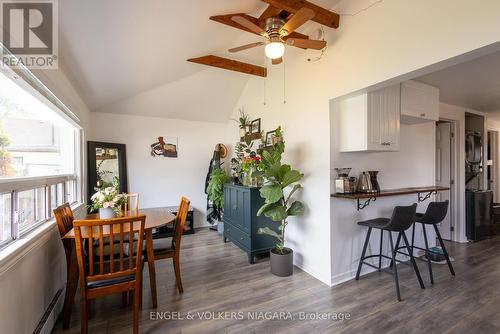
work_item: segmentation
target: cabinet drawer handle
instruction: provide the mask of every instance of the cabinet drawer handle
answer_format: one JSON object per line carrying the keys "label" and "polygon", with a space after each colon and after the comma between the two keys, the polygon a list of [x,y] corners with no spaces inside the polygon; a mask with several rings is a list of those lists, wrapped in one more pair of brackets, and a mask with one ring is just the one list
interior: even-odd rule
{"label": "cabinet drawer handle", "polygon": [[426,115],[426,113],[421,113],[420,115],[421,117],[425,117]]}
{"label": "cabinet drawer handle", "polygon": [[244,237],[241,237],[240,240],[244,240]]}

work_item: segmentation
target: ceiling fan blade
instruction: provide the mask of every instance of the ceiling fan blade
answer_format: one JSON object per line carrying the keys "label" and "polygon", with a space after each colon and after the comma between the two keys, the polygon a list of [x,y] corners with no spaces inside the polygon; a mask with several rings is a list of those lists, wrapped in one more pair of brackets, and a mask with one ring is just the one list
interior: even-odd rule
{"label": "ceiling fan blade", "polygon": [[262,28],[257,25],[253,23],[241,16],[233,16],[231,19],[235,22],[258,34],[262,34],[261,35],[265,32]]}
{"label": "ceiling fan blade", "polygon": [[289,38],[286,40],[286,44],[291,46],[295,46],[295,47],[312,49],[321,50],[326,47],[327,43],[326,41],[320,40],[299,39],[297,38]]}
{"label": "ceiling fan blade", "polygon": [[259,46],[266,44],[263,42],[254,42],[256,43],[252,43],[237,47],[229,49],[228,51],[232,53],[238,52],[244,50]]}
{"label": "ceiling fan blade", "polygon": [[281,56],[280,58],[272,59],[272,64],[275,65],[279,64],[283,62],[283,58]]}
{"label": "ceiling fan blade", "polygon": [[284,30],[289,34],[311,19],[315,16],[315,12],[312,9],[303,7],[305,8],[302,8],[294,14],[290,20],[280,29]]}

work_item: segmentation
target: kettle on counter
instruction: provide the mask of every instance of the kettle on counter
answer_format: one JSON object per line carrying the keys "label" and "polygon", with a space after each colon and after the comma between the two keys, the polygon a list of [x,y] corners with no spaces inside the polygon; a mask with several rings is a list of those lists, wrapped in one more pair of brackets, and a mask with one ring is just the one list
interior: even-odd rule
{"label": "kettle on counter", "polygon": [[372,179],[372,177],[368,171],[366,171],[361,173],[359,179],[358,177],[357,191],[363,193],[374,193],[378,192],[378,186],[373,184]]}

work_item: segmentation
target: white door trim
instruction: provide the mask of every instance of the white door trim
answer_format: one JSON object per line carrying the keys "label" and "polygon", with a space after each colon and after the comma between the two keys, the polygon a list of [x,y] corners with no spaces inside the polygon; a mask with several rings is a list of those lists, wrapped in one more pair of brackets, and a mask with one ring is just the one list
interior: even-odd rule
{"label": "white door trim", "polygon": [[[450,226],[454,228],[450,233],[450,240],[452,241],[461,240],[459,233],[460,233],[462,221],[460,218],[460,191],[466,191],[461,189],[460,174],[460,169],[456,167],[460,165],[460,156],[458,151],[461,147],[456,143],[459,136],[459,121],[445,118],[441,118],[438,120],[450,123],[452,135],[450,139],[450,146],[451,144],[450,153],[451,154],[450,161],[451,165],[450,167],[453,184],[450,184]],[[436,168],[437,161],[435,161],[435,166]]]}

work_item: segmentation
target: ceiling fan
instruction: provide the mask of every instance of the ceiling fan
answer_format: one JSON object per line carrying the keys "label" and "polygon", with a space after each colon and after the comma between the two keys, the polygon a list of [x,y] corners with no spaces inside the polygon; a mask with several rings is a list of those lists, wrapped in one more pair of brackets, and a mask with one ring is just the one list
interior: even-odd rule
{"label": "ceiling fan", "polygon": [[308,21],[314,18],[316,14],[312,9],[304,7],[300,9],[287,20],[281,16],[271,16],[266,19],[264,29],[252,22],[243,16],[239,15],[232,16],[231,20],[246,28],[252,32],[262,36],[267,40],[259,42],[255,42],[227,50],[232,53],[238,52],[260,46],[265,45],[265,53],[268,58],[272,59],[272,64],[278,64],[282,62],[282,57],[285,50],[285,45],[293,46],[306,49],[313,49],[320,50],[326,47],[327,43],[323,40],[313,40],[301,38],[297,38],[289,36],[293,32]]}
{"label": "ceiling fan", "polygon": [[[327,46],[324,40],[309,40],[308,36],[294,31],[310,20],[331,28],[338,28],[340,16],[336,13],[321,7],[306,0],[260,0],[268,4],[267,8],[257,17],[242,13],[238,13],[210,16],[210,20],[215,21],[228,26],[264,37],[265,40],[229,49],[229,52],[233,53],[256,47],[265,45],[265,54],[272,59],[272,64],[278,64],[283,61],[282,56],[287,45],[305,49],[315,49],[320,50]],[[262,77],[267,77],[267,67],[256,65],[214,55],[207,55],[199,57],[187,59],[187,61],[195,63]]]}

